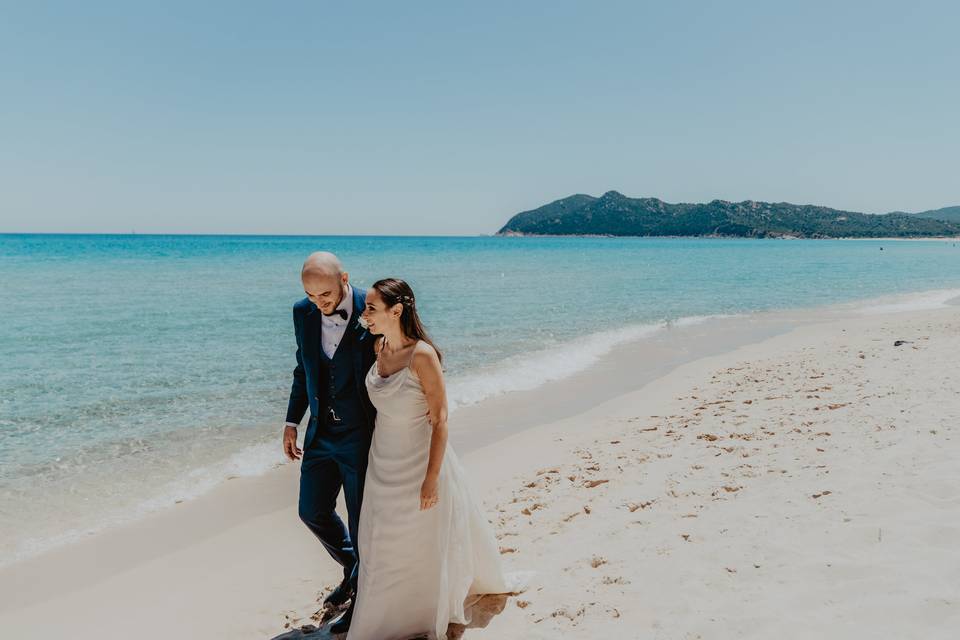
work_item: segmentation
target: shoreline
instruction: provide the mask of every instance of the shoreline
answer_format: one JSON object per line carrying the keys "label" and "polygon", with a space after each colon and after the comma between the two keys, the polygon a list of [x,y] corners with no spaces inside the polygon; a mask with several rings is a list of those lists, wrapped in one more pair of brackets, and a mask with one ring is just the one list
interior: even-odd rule
{"label": "shoreline", "polygon": [[[108,579],[157,558],[180,551],[254,519],[291,509],[294,527],[302,527],[296,515],[299,469],[296,463],[283,462],[261,474],[229,478],[207,492],[111,528],[96,531],[40,553],[0,567],[0,620],[5,611],[36,601],[41,602]],[[631,391],[662,376],[685,363],[734,349],[740,346],[791,330],[799,322],[790,316],[772,314],[768,317],[738,316],[670,328],[616,347],[618,357],[604,357],[584,370],[525,391],[512,392],[459,408],[451,413],[450,440],[458,454],[467,462],[471,453],[535,427],[575,415]],[[141,548],[135,541],[150,540],[150,548]],[[47,578],[55,572],[60,576],[51,584]],[[646,363],[638,370],[632,363],[638,361]],[[151,533],[162,529],[164,536]],[[17,590],[6,588],[17,583]]]}
{"label": "shoreline", "polygon": [[[465,453],[508,436],[520,430],[562,418],[629,391],[666,373],[682,363],[790,330],[794,326],[829,315],[848,313],[849,309],[863,307],[889,300],[894,304],[909,304],[910,300],[942,293],[960,295],[960,288],[896,294],[817,307],[686,317],[589,334],[588,338],[600,338],[607,346],[577,354],[590,361],[530,387],[508,392],[494,391],[481,400],[456,406],[457,379],[451,380],[447,390],[451,400],[451,438],[458,451]],[[221,478],[200,478],[205,487],[197,490],[164,489],[165,501],[157,495],[149,496],[133,511],[126,514],[107,512],[103,516],[107,523],[94,528],[72,529],[3,560],[0,571],[54,553],[90,539],[128,528],[183,507],[212,494],[229,482],[260,478],[276,472],[287,464],[278,451],[275,462],[258,459],[255,472],[234,471]],[[533,359],[555,361],[560,351],[566,358],[571,349],[577,350],[582,346],[570,343],[528,353]],[[236,451],[230,459],[212,463],[209,468],[228,467],[231,460],[264,448],[263,442]],[[506,362],[481,374],[499,376]],[[628,363],[632,361],[642,362],[639,370]],[[625,338],[613,335],[621,332],[633,335]],[[521,366],[532,362],[521,359]]]}
{"label": "shoreline", "polygon": [[[702,357],[787,330],[795,325],[876,307],[878,312],[909,309],[918,301],[921,306],[940,305],[945,297],[960,296],[960,289],[939,289],[886,295],[814,307],[757,311],[731,315],[691,316],[593,333],[585,337],[603,344],[598,348],[578,343],[566,343],[531,352],[517,362],[503,361],[479,377],[495,376],[498,387],[504,387],[503,373],[515,379],[517,390],[485,389],[483,400],[457,405],[457,388],[463,381],[474,383],[478,380],[451,379],[448,391],[451,400],[452,436],[459,450],[466,452],[531,426],[558,419],[625,392],[693,358]],[[228,482],[270,474],[285,463],[279,452],[268,460],[269,443],[251,443],[223,460],[215,461],[195,471],[222,472],[220,476],[198,475],[195,487],[159,485],[159,492],[143,498],[136,508],[127,512],[104,511],[101,525],[93,527],[68,527],[54,538],[28,542],[0,563],[0,571],[91,538],[133,525],[202,498]],[[525,386],[528,380],[506,365],[533,366],[533,378],[542,375],[540,370],[557,366],[560,354],[567,360],[571,352],[584,361],[572,367],[564,361],[556,378],[536,381],[531,388]],[[233,461],[255,454],[246,464],[256,468],[237,468]],[[639,370],[622,364],[632,359],[642,363]]]}
{"label": "shoreline", "polygon": [[[168,601],[170,585],[193,592],[186,602],[168,603],[177,610],[187,606],[191,627],[215,636],[229,628],[249,636],[250,626],[259,620],[265,633],[280,611],[297,611],[314,605],[308,601],[332,579],[334,566],[296,518],[297,465],[287,464],[264,475],[227,481],[210,493],[139,522],[94,536],[73,545],[0,569],[0,623],[22,625],[51,606],[91,622],[65,627],[74,637],[103,637],[100,625],[111,617],[109,604],[119,598],[132,610],[155,609],[155,603]],[[577,376],[502,400],[485,411],[461,409],[450,435],[488,508],[496,494],[503,498],[503,475],[530,475],[533,461],[515,458],[516,441],[529,441],[552,429],[567,432],[572,440],[584,436],[584,427],[608,406],[629,403],[629,399],[685,375],[688,370],[700,371],[719,361],[735,359],[737,353],[764,345],[790,343],[791,337],[810,329],[838,323],[871,324],[926,316],[949,315],[953,308],[853,316],[838,309],[832,318],[817,312],[816,318],[780,318],[776,329],[764,334],[755,326],[741,327],[740,343],[731,332],[723,344],[717,344],[716,326],[697,325],[663,333],[675,343],[632,345]],[[235,597],[203,603],[195,602],[202,592],[192,584],[202,574]],[[623,372],[636,370],[629,364],[670,354],[675,358],[643,375],[626,378]],[[482,431],[474,427],[496,413],[514,416],[514,420]],[[234,622],[202,620],[201,608],[234,614]],[[694,353],[685,341],[697,339],[713,344],[714,353]],[[594,392],[616,379],[626,388],[608,388],[612,394],[605,399]],[[245,609],[256,605],[263,611],[237,616],[237,608]],[[282,549],[283,562],[270,557],[271,549]],[[584,384],[592,380],[595,388],[584,393]]]}

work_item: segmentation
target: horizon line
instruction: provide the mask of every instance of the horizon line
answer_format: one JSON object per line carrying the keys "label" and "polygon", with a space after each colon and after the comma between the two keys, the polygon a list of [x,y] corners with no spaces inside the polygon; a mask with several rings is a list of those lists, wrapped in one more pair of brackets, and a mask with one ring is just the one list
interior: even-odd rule
{"label": "horizon line", "polygon": [[44,232],[27,231],[19,232],[0,231],[0,236],[25,236],[29,235],[60,236],[150,236],[155,237],[164,236],[201,237],[266,237],[315,238],[357,238],[361,237],[374,238],[430,237],[445,238],[493,237],[498,234],[389,234],[298,234],[276,233],[215,233],[193,232]]}

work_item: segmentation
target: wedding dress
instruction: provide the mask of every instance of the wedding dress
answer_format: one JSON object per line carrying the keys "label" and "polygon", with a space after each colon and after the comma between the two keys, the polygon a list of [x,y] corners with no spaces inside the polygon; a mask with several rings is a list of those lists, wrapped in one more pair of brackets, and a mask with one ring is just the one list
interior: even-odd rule
{"label": "wedding dress", "polygon": [[375,362],[365,378],[369,396],[377,411],[362,502],[358,539],[360,566],[356,605],[347,640],[397,640],[425,636],[432,640],[445,640],[449,623],[469,624],[472,607],[480,595],[518,592],[529,574],[504,574],[501,568],[499,548],[491,527],[471,493],[465,472],[451,447],[447,444],[439,477],[438,504],[420,512],[420,493],[428,462],[432,428],[427,417],[427,403],[420,381],[408,364],[391,376],[381,377]]}

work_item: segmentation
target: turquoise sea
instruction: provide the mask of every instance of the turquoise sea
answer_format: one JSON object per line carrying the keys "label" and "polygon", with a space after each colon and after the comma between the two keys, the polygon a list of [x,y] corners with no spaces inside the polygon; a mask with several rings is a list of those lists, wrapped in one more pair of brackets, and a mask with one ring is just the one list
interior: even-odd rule
{"label": "turquoise sea", "polygon": [[339,254],[357,287],[384,276],[399,276],[411,282],[426,324],[445,354],[451,404],[459,407],[514,389],[528,389],[590,366],[624,341],[641,339],[667,322],[708,321],[709,316],[806,307],[912,292],[960,288],[960,246],[954,242],[602,238],[147,236],[135,235],[0,235],[0,564],[202,493],[229,476],[261,473],[281,461],[279,438],[294,359],[291,305],[302,296],[299,267],[307,253],[323,248]]}

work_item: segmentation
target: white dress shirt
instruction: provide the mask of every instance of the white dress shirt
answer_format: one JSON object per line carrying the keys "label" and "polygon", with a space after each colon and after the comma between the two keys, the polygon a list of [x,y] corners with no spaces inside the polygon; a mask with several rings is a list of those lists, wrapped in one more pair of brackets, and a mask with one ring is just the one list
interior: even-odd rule
{"label": "white dress shirt", "polygon": [[[335,312],[329,316],[321,313],[321,346],[327,357],[332,359],[345,333],[353,311],[353,294],[352,287],[348,284],[343,298],[336,309],[344,309],[347,314],[346,320]],[[285,426],[299,427],[298,423],[285,422]]]}
{"label": "white dress shirt", "polygon": [[322,324],[321,336],[322,348],[327,357],[332,359],[336,350],[344,335],[351,315],[353,311],[353,294],[352,289],[348,283],[347,289],[340,303],[336,309],[339,310],[345,310],[347,315],[346,319],[342,318],[339,314],[335,313],[328,316],[324,314],[321,315],[321,326]]}

